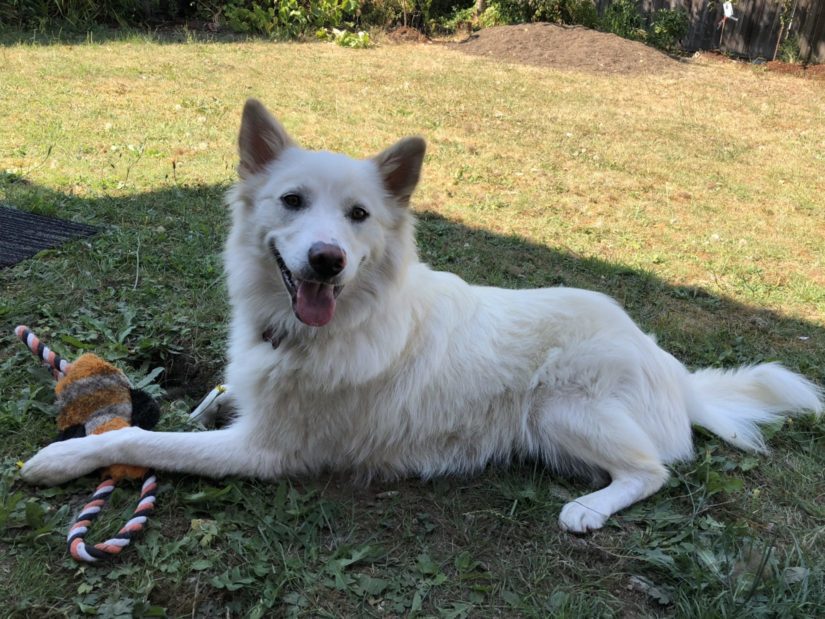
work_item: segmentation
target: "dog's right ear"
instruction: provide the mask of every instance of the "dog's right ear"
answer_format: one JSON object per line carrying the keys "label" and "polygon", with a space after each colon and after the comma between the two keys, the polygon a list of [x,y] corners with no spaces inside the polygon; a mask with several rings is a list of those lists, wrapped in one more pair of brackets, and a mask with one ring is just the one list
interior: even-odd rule
{"label": "dog's right ear", "polygon": [[255,99],[251,98],[246,101],[243,111],[239,139],[239,148],[240,160],[238,171],[240,178],[245,179],[259,172],[269,163],[277,159],[286,148],[296,145],[283,127],[267,110],[262,103]]}
{"label": "dog's right ear", "polygon": [[421,170],[426,150],[426,141],[420,137],[409,137],[401,140],[376,156],[374,160],[377,165],[386,189],[394,196],[401,205],[406,206],[420,178]]}

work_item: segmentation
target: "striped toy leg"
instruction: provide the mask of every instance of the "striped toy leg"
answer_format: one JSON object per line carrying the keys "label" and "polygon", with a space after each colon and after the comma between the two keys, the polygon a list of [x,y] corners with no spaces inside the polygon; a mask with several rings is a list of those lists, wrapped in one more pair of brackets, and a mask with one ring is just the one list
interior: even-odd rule
{"label": "striped toy leg", "polygon": [[95,491],[90,500],[84,507],[69,531],[67,538],[67,543],[70,554],[77,561],[91,563],[116,556],[138,535],[143,531],[154,508],[157,488],[157,481],[154,472],[148,471],[143,480],[139,502],[132,516],[114,537],[93,546],[88,545],[85,539],[90,527],[105,506],[115,486],[113,479],[105,479]]}

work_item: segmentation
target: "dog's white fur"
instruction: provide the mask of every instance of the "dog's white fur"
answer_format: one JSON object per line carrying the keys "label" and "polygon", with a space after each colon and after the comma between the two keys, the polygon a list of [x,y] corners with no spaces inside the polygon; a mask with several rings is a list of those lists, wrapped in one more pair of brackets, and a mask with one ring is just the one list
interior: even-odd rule
{"label": "dog's white fur", "polygon": [[[563,471],[609,476],[610,484],[565,505],[560,516],[561,527],[578,532],[600,528],[611,514],[657,491],[669,476],[665,464],[692,457],[691,423],[698,423],[740,448],[759,451],[765,447],[757,424],[783,414],[822,410],[821,392],[816,385],[772,362],[730,371],[704,370],[692,373],[641,331],[614,301],[599,293],[567,288],[516,291],[469,285],[453,274],[432,271],[418,260],[408,202],[418,180],[425,145],[419,138],[407,138],[371,160],[355,160],[336,154],[301,150],[257,101],[247,102],[240,136],[241,180],[229,195],[234,220],[225,253],[232,314],[228,375],[239,415],[227,429],[196,433],[164,433],[130,429],[51,444],[24,465],[22,476],[33,483],[56,484],[118,461],[215,477],[237,475],[271,478],[334,469],[386,476],[427,476],[478,471],[490,462],[533,457]],[[309,327],[297,318],[272,250],[275,245],[292,274],[307,275],[307,249],[317,241],[336,245],[346,253],[347,267],[330,282],[343,286],[330,324]],[[287,209],[279,197],[298,190],[307,200],[302,209]],[[357,204],[370,214],[365,221],[353,221],[351,211]]]}

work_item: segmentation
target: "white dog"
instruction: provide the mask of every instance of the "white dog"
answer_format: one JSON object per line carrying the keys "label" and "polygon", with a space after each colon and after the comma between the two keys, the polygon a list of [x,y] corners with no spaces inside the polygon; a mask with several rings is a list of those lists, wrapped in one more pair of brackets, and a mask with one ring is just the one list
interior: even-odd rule
{"label": "white dog", "polygon": [[240,133],[240,181],[229,194],[234,223],[224,252],[232,315],[227,382],[233,387],[237,416],[227,429],[190,433],[147,432],[136,428],[55,443],[45,448],[24,466],[21,476],[33,483],[56,484],[117,462],[217,477],[235,475],[271,478],[336,469],[367,475],[424,477],[478,471],[488,463],[534,457],[561,471],[610,476],[608,486],[566,504],[559,515],[562,528],[576,532],[599,529],[610,515],[656,492],[669,476],[666,464],[692,457],[691,423],[702,425],[740,449],[764,450],[758,425],[779,415],[823,410],[820,388],[773,362],[729,371],[703,370],[692,373],[643,333],[614,301],[602,294],[567,288],[516,291],[469,285],[453,274],[432,271],[418,260],[409,202],[419,178],[426,145],[421,138],[406,138],[370,160],[300,149],[258,101],[249,100],[244,109]]}

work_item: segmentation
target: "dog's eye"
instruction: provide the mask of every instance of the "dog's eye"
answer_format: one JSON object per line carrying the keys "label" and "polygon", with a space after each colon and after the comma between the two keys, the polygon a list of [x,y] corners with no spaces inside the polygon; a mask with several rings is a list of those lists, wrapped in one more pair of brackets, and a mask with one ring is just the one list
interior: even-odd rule
{"label": "dog's eye", "polygon": [[352,221],[359,222],[363,221],[369,217],[369,213],[362,207],[357,205],[352,208],[348,214],[348,216]]}
{"label": "dog's eye", "polygon": [[299,194],[295,193],[288,193],[283,195],[280,199],[282,203],[287,209],[296,210],[302,208],[304,205],[304,201],[303,197]]}

